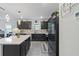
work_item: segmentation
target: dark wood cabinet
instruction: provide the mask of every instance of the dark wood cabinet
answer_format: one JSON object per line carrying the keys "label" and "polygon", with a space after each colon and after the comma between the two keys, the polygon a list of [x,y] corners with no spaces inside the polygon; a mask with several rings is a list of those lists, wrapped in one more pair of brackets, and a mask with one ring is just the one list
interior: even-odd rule
{"label": "dark wood cabinet", "polygon": [[32,41],[47,41],[47,36],[44,34],[32,34]]}
{"label": "dark wood cabinet", "polygon": [[48,29],[48,21],[42,21],[41,24],[41,29]]}
{"label": "dark wood cabinet", "polygon": [[3,56],[26,56],[28,51],[30,47],[30,37],[27,39],[19,45],[3,45]]}
{"label": "dark wood cabinet", "polygon": [[31,29],[31,21],[21,21],[21,22],[20,26],[17,21],[17,27],[20,29]]}
{"label": "dark wood cabinet", "polygon": [[27,45],[26,47],[26,41],[24,41],[21,45],[21,56],[25,56],[26,54],[26,49]]}
{"label": "dark wood cabinet", "polygon": [[21,46],[19,45],[3,45],[3,56],[20,56],[21,55],[20,48],[21,50]]}

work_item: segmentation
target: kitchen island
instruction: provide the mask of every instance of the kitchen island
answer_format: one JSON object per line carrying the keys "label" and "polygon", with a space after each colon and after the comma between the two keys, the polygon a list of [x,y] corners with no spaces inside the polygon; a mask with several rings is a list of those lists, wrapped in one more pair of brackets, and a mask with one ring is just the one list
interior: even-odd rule
{"label": "kitchen island", "polygon": [[0,55],[5,56],[23,56],[27,55],[28,49],[29,51],[30,43],[30,35],[20,35],[20,37],[18,39],[17,36],[11,36],[7,38],[4,38],[0,39]]}

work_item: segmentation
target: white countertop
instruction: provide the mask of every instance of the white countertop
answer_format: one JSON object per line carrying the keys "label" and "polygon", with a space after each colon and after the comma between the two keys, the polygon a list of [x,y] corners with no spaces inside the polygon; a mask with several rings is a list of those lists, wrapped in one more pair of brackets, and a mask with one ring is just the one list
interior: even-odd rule
{"label": "white countertop", "polygon": [[30,35],[20,35],[20,38],[17,38],[17,36],[13,36],[6,38],[4,38],[0,39],[0,44],[3,44],[1,45],[6,44],[6,45],[10,44],[12,45],[13,44],[17,44],[18,45],[22,43],[22,42],[30,37]]}

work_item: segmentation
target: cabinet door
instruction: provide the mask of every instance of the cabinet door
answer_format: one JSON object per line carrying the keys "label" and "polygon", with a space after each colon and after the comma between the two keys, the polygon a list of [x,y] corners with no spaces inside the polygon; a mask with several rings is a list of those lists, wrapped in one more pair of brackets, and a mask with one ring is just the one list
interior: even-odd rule
{"label": "cabinet door", "polygon": [[[26,49],[29,50],[30,46],[30,36],[27,41],[25,42],[27,42],[27,46]],[[27,47],[28,47],[28,48],[27,49]]]}
{"label": "cabinet door", "polygon": [[25,56],[26,54],[26,49],[25,40],[21,45],[21,56]]}
{"label": "cabinet door", "polygon": [[3,56],[20,56],[20,46],[18,45],[3,45]]}
{"label": "cabinet door", "polygon": [[27,55],[30,45],[30,38],[26,39],[21,45],[21,55],[23,56]]}
{"label": "cabinet door", "polygon": [[32,34],[32,40],[35,41],[46,41],[47,39],[46,35],[44,34]]}

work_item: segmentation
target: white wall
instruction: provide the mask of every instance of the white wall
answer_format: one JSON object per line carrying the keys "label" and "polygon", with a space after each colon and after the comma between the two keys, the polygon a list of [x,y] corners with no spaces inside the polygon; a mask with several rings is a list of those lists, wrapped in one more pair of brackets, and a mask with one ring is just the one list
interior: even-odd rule
{"label": "white wall", "polygon": [[[76,20],[75,14],[78,10],[79,13],[79,4],[75,4],[72,8],[71,13],[69,13],[64,16],[63,17],[62,19],[60,15],[59,24],[59,55],[62,56],[79,56],[79,22],[77,18]],[[61,8],[60,7],[60,9],[61,9]]]}

